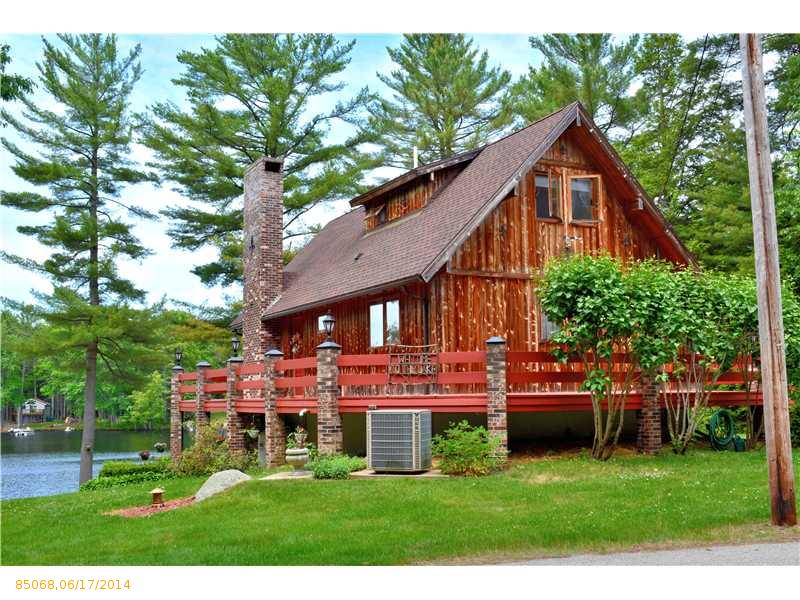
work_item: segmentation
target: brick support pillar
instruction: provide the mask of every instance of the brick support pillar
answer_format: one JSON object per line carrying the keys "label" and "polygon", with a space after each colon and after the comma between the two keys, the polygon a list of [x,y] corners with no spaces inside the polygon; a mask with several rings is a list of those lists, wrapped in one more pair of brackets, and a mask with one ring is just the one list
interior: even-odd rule
{"label": "brick support pillar", "polygon": [[661,413],[659,398],[659,385],[651,376],[642,375],[640,383],[642,398],[642,408],[637,414],[637,449],[644,454],[655,454],[659,452],[662,446]]}
{"label": "brick support pillar", "polygon": [[231,454],[243,454],[245,450],[245,442],[241,419],[236,409],[236,399],[238,395],[236,390],[237,372],[242,363],[242,358],[238,357],[232,357],[227,361],[226,396],[226,426],[229,450]]}
{"label": "brick support pillar", "polygon": [[178,458],[182,452],[182,414],[180,410],[180,401],[182,396],[179,390],[181,383],[180,376],[184,371],[183,367],[177,365],[172,368],[171,383],[170,422],[170,452],[173,460]]}
{"label": "brick support pillar", "polygon": [[340,390],[338,382],[338,358],[342,347],[331,341],[327,341],[317,346],[317,388],[318,416],[318,447],[321,454],[337,454],[343,452],[343,443],[341,417],[339,413],[339,402]]}
{"label": "brick support pillar", "polygon": [[278,396],[276,387],[277,369],[277,363],[284,356],[278,349],[271,349],[264,355],[264,390],[265,412],[265,446],[266,462],[269,467],[279,466],[285,464],[286,440],[285,424],[277,411]]}
{"label": "brick support pillar", "polygon": [[196,366],[197,378],[196,376],[195,413],[195,435],[199,434],[201,428],[210,425],[210,420],[209,415],[205,410],[205,402],[209,399],[209,395],[205,391],[205,370],[210,368],[211,365],[205,361],[200,361]]}
{"label": "brick support pillar", "polygon": [[487,427],[489,434],[498,437],[500,441],[499,451],[504,459],[508,454],[507,407],[506,352],[507,346],[506,342],[502,337],[495,336],[486,341],[487,355]]}

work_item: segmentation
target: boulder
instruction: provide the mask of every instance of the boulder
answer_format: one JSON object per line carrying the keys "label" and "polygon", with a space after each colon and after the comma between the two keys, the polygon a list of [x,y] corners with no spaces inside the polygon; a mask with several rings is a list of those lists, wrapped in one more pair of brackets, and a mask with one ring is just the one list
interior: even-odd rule
{"label": "boulder", "polygon": [[201,501],[226,490],[252,478],[248,475],[238,470],[231,469],[218,472],[210,476],[195,495],[195,501]]}

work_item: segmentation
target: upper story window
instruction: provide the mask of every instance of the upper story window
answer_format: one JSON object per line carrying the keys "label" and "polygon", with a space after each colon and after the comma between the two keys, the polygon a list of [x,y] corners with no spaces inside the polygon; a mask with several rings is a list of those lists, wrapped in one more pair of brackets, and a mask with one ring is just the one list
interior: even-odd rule
{"label": "upper story window", "polygon": [[536,214],[537,218],[550,218],[559,219],[561,215],[560,206],[560,176],[552,174],[546,174],[542,173],[535,175],[535,184]]}
{"label": "upper story window", "polygon": [[554,334],[558,332],[560,328],[558,324],[554,322],[549,320],[545,313],[542,311],[540,314],[540,320],[541,324],[540,333],[540,337],[539,335],[541,341],[549,341]]}
{"label": "upper story window", "polygon": [[598,220],[599,177],[573,177],[570,182],[571,192],[571,217],[573,221],[594,221]]}
{"label": "upper story window", "polygon": [[371,304],[369,313],[370,321],[370,347],[378,347],[393,344],[399,344],[400,340],[400,313],[399,300],[390,300],[388,301]]}

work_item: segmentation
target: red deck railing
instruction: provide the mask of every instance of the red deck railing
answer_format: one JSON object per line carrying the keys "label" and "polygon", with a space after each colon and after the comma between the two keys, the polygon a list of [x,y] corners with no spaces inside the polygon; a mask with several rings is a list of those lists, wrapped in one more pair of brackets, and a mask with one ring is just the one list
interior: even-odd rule
{"label": "red deck railing", "polygon": [[[340,394],[339,409],[344,414],[383,408],[426,408],[436,412],[460,412],[483,413],[487,412],[487,353],[480,351],[470,352],[443,352],[427,355],[423,363],[407,363],[396,355],[382,354],[340,355],[338,361]],[[584,379],[583,365],[576,358],[560,364],[549,352],[508,351],[507,356],[507,411],[512,412],[570,412],[591,410],[591,395],[579,388]],[[312,413],[317,411],[316,390],[316,357],[280,360],[275,363],[275,387],[278,392],[277,411],[284,414],[295,414],[304,409]],[[263,362],[242,364],[234,370],[235,405],[239,413],[264,413],[263,395],[265,370]],[[716,386],[735,386],[740,389],[713,390],[709,401],[716,406],[736,406],[761,403],[761,393],[754,392],[749,395],[742,389],[746,381],[740,366],[717,378]],[[225,412],[228,368],[204,370],[203,392],[206,396],[204,410],[208,412]],[[196,411],[197,373],[180,373],[178,390],[182,397],[179,406],[182,412]],[[614,380],[623,380],[629,367],[628,354],[614,354]],[[634,410],[641,408],[642,398],[634,383],[639,376],[635,371],[633,388],[625,407]],[[675,394],[674,386],[665,393]]]}

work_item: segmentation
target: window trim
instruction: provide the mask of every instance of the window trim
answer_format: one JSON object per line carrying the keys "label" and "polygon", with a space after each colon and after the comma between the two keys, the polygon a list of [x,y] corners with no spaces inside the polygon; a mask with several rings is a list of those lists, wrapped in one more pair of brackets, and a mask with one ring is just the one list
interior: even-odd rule
{"label": "window trim", "polygon": [[[601,197],[602,191],[602,179],[600,174],[587,174],[583,175],[569,175],[568,200],[570,219],[570,224],[582,226],[597,226],[601,222],[600,215],[601,205],[602,201]],[[590,179],[595,180],[593,186],[596,205],[593,206],[594,218],[590,219],[577,219],[573,217],[573,210],[574,206],[572,193],[573,179]]]}
{"label": "window trim", "polygon": [[[389,345],[387,339],[388,327],[387,308],[387,304],[396,301],[398,305],[398,338],[401,331],[401,302],[399,296],[390,296],[369,302],[368,309],[368,325],[369,349],[384,348]],[[378,346],[372,345],[372,306],[382,305],[382,315],[383,343]],[[399,340],[395,343],[399,344]]]}
{"label": "window trim", "polygon": [[[547,189],[548,193],[548,208],[552,208],[552,201],[551,195],[553,188],[553,181],[555,177],[561,181],[562,177],[560,174],[554,177],[553,169],[548,169],[545,171],[534,171],[533,187],[534,191],[534,216],[537,221],[545,223],[563,223],[563,218],[561,215],[562,211],[561,198],[558,199],[558,203],[559,215],[538,216],[538,204],[536,196],[537,190],[536,179],[539,175],[547,177],[548,181]],[[563,191],[562,186],[559,180],[559,197]]]}

